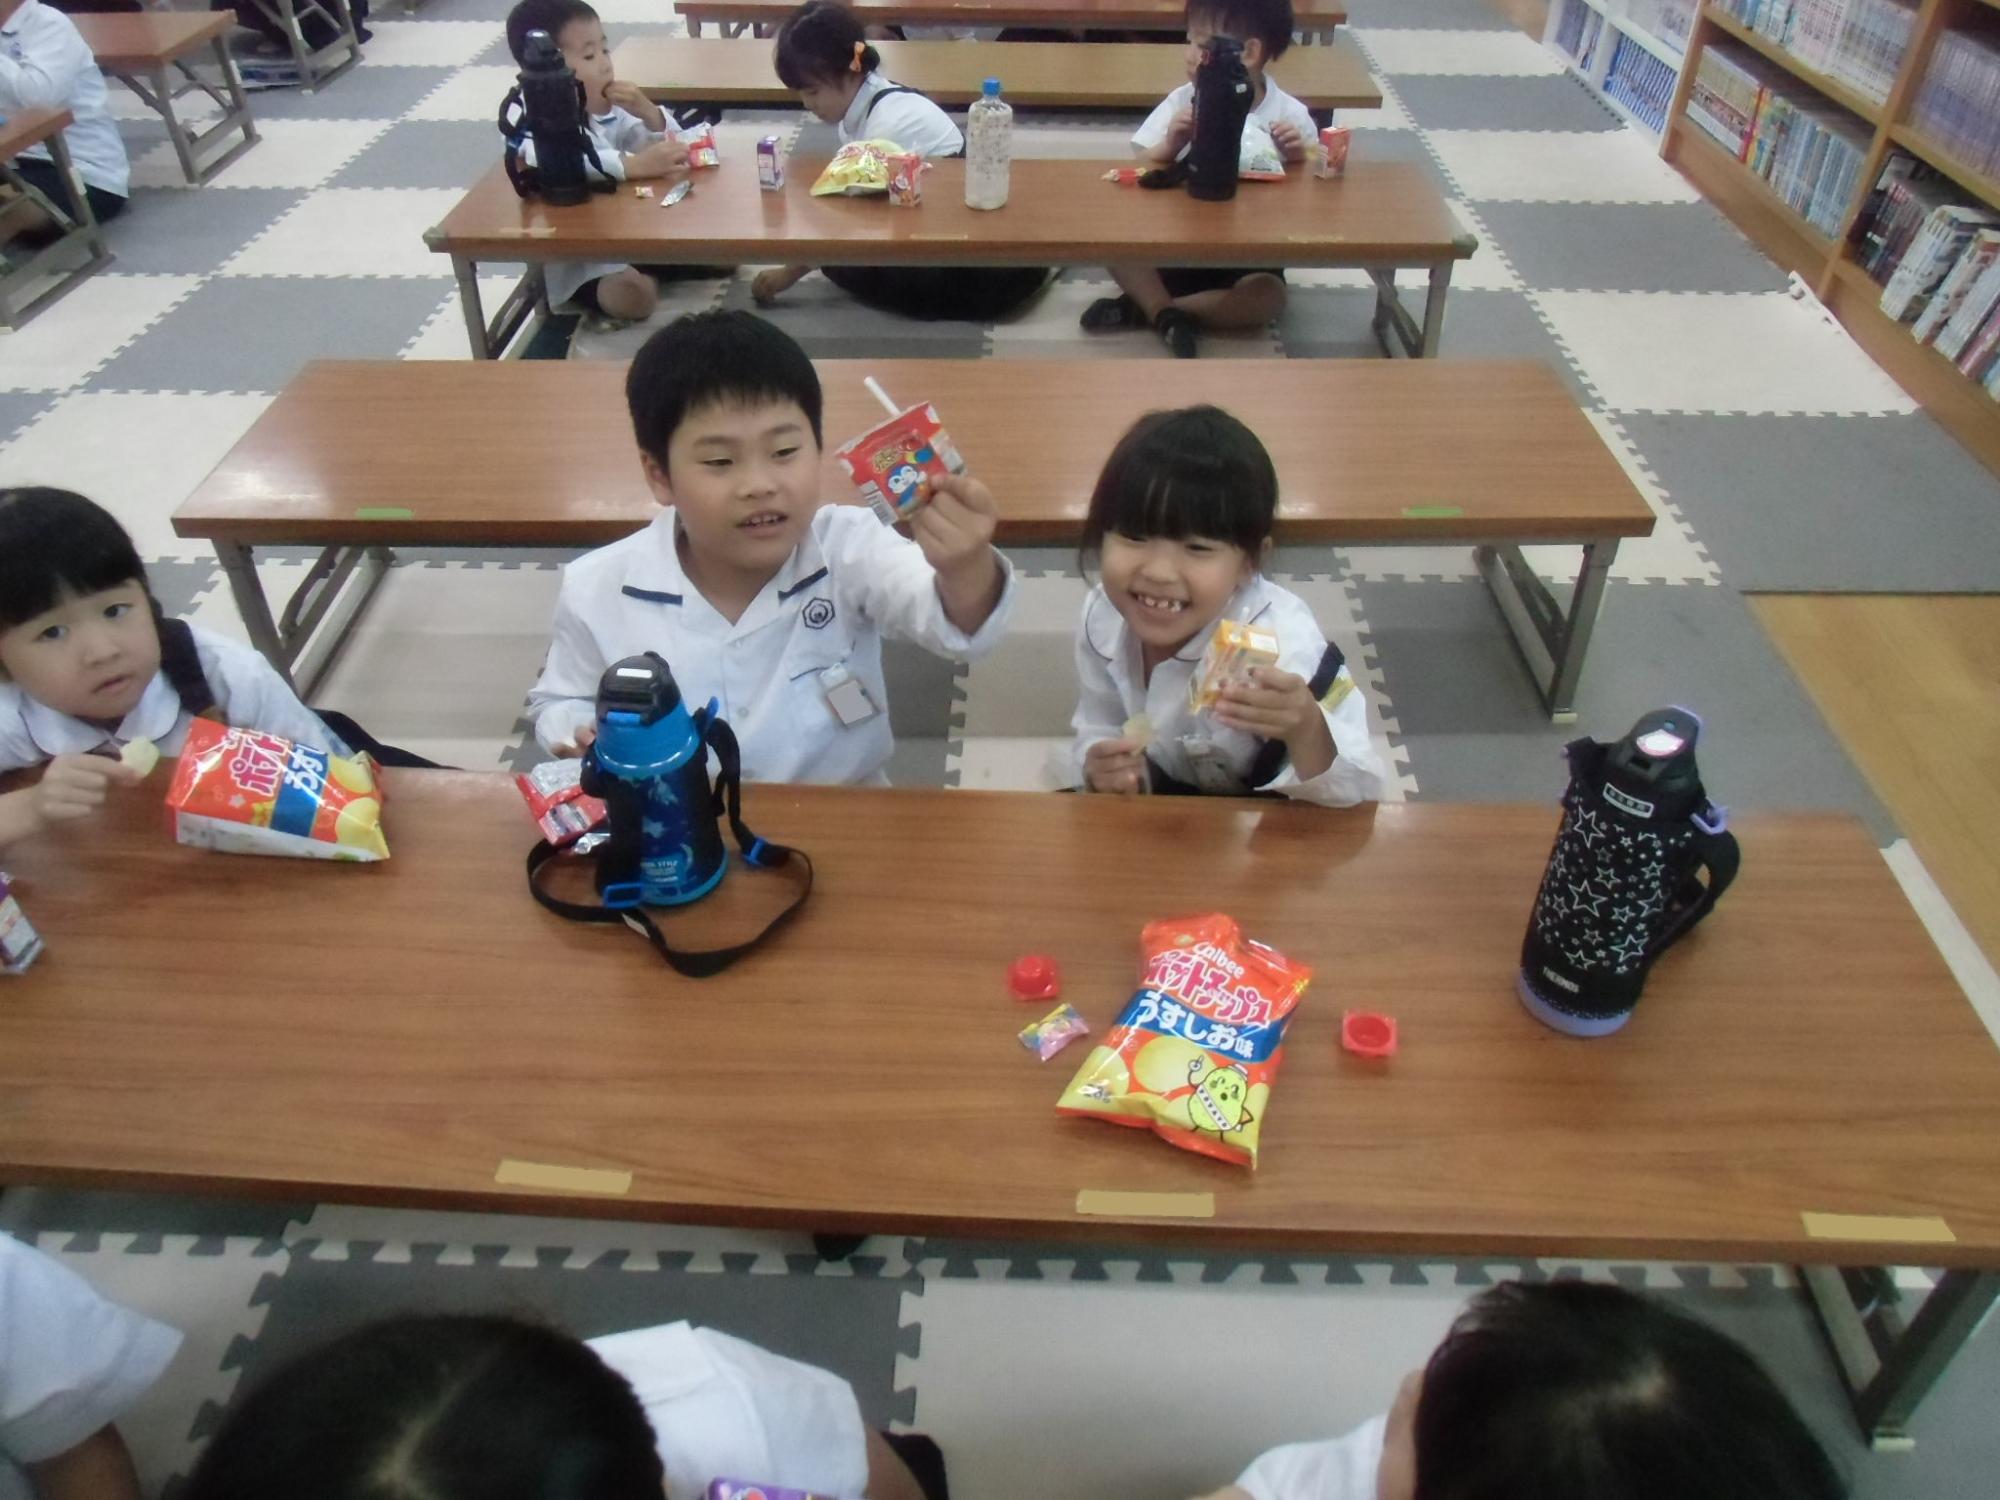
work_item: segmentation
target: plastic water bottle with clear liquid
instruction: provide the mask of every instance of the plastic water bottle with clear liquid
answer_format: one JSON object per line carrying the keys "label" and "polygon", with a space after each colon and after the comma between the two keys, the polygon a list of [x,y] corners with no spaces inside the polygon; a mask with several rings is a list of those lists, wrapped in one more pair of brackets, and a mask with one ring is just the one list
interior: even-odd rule
{"label": "plastic water bottle with clear liquid", "polygon": [[982,96],[970,106],[967,119],[967,157],[965,199],[967,206],[979,210],[994,210],[1005,206],[1009,195],[1013,110],[1000,97],[1000,79],[984,79]]}

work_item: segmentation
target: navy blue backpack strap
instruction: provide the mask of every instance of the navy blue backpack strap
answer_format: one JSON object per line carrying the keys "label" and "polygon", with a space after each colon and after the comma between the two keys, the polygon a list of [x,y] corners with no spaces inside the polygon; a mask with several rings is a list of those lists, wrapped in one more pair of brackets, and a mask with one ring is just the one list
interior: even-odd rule
{"label": "navy blue backpack strap", "polygon": [[196,718],[217,707],[217,700],[203,670],[191,627],[186,622],[166,616],[155,599],[152,604],[160,647],[160,669],[176,692],[183,710]]}
{"label": "navy blue backpack strap", "polygon": [[[1281,739],[1263,740],[1247,774],[1251,788],[1262,788],[1275,779],[1284,769],[1288,760],[1288,748]],[[1308,689],[1315,702],[1321,701],[1330,690],[1345,664],[1344,655],[1336,644],[1329,642],[1324,649],[1321,659],[1308,681]]]}

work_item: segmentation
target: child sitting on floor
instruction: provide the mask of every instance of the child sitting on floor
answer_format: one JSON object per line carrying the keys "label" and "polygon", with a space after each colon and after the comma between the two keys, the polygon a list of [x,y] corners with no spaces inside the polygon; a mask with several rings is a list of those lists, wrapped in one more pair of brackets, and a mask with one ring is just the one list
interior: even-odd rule
{"label": "child sitting on floor", "polygon": [[[69,17],[37,0],[0,0],[0,118],[31,109],[69,110],[75,119],[61,134],[94,217],[100,222],[114,218],[128,206],[130,169],[126,150],[109,111],[106,83],[90,49]],[[63,228],[29,199],[0,197],[0,249],[16,238],[32,243],[53,239]],[[13,160],[14,171],[66,213],[72,202],[70,185],[61,182],[48,145],[36,145]]]}
{"label": "child sitting on floor", "polygon": [[[1193,77],[1212,38],[1224,37],[1239,41],[1254,95],[1249,118],[1266,126],[1286,162],[1301,163],[1318,130],[1308,110],[1267,76],[1266,70],[1290,45],[1294,24],[1292,0],[1188,0],[1186,71],[1190,81],[1171,92],[1132,136],[1133,149],[1151,163],[1177,162],[1190,148],[1193,138]],[[1093,302],[1080,317],[1085,331],[1151,326],[1176,357],[1191,358],[1197,354],[1197,328],[1235,329],[1260,327],[1274,320],[1285,306],[1283,270],[1251,270],[1211,267],[1164,269],[1147,266],[1114,266],[1109,271],[1121,295]]]}
{"label": "child sitting on floor", "polygon": [[[538,29],[549,34],[584,89],[587,129],[603,174],[614,182],[684,177],[689,171],[689,153],[673,120],[632,83],[616,79],[609,45],[597,12],[583,0],[520,0],[508,14],[505,33],[516,64],[523,64],[527,34]],[[544,267],[548,302],[554,308],[569,302],[610,319],[641,322],[652,315],[659,301],[655,275],[636,266],[562,261]],[[523,159],[532,165],[532,138],[523,143]]]}
{"label": "child sitting on floor", "polygon": [[24,1474],[33,1500],[139,1500],[140,1489],[131,1454],[114,1422],[164,1373],[183,1341],[180,1333],[106,1299],[68,1267],[0,1232],[0,1497],[17,1494],[15,1467]]}
{"label": "child sitting on floor", "polygon": [[[1338,647],[1327,642],[1306,603],[1261,572],[1271,550],[1278,495],[1272,460],[1255,434],[1228,413],[1207,406],[1147,414],[1119,441],[1097,482],[1085,521],[1084,553],[1096,556],[1101,578],[1085,600],[1075,645],[1081,697],[1074,717],[1076,771],[1088,791],[1243,794],[1266,789],[1301,800],[1344,806],[1380,798],[1382,769],[1369,734],[1366,706]],[[1260,666],[1226,686],[1212,709],[1198,713],[1190,704],[1190,684],[1220,623],[1226,619],[1274,634],[1279,663]],[[1125,726],[1143,716],[1148,736],[1129,735]]]}
{"label": "child sitting on floor", "polygon": [[862,506],[821,502],[821,391],[814,365],[791,337],[747,311],[719,311],[683,317],[650,337],[631,364],[625,388],[644,473],[662,509],[646,530],[576,560],[565,568],[546,665],[528,698],[538,742],[555,755],[578,755],[591,741],[600,676],[615,661],[650,650],[666,658],[688,704],[717,699],[741,746],[745,780],[882,783],[893,746],[881,657],[882,637],[893,635],[955,660],[979,656],[999,640],[1012,602],[1012,571],[991,544],[998,511],[986,487],[965,476],[939,478],[905,539]]}
{"label": "child sitting on floor", "polygon": [[1391,1410],[1339,1439],[1288,1445],[1263,1454],[1232,1485],[1207,1500],[1841,1500],[1845,1488],[1814,1436],[1761,1366],[1737,1343],[1692,1318],[1614,1285],[1504,1283],[1474,1299],[1421,1371],[1406,1378]]}
{"label": "child sitting on floor", "polygon": [[[408,1315],[365,1327],[293,1362],[238,1403],[201,1458],[181,1500],[610,1500],[699,1500],[716,1478],[874,1500],[945,1500],[942,1457],[929,1440],[870,1431],[847,1380],[716,1331],[681,1322],[583,1341],[548,1327],[507,1317]],[[935,1476],[931,1486],[919,1485],[913,1466]]]}
{"label": "child sitting on floor", "polygon": [[250,727],[346,755],[349,746],[305,706],[266,659],[247,646],[165,616],[151,594],[142,562],[128,535],[110,514],[80,495],[53,488],[0,489],[0,772],[48,763],[36,785],[0,795],[0,846],[63,820],[87,816],[101,807],[111,786],[136,784],[141,775],[114,757],[132,740],[151,740],[163,754],[177,754],[192,719],[207,712],[236,727]]}
{"label": "child sitting on floor", "polygon": [[[837,127],[840,143],[881,138],[933,160],[963,156],[966,145],[962,133],[941,108],[917,90],[890,81],[879,73],[880,58],[853,13],[835,0],[812,0],[787,19],[777,39],[773,58],[778,75],[817,119]],[[984,322],[1008,312],[1039,290],[1049,275],[1044,267],[981,267],[951,265],[911,267],[823,266],[827,279],[868,305],[922,319],[959,318]],[[757,303],[767,306],[809,273],[810,267],[794,266],[762,270],[752,282]]]}

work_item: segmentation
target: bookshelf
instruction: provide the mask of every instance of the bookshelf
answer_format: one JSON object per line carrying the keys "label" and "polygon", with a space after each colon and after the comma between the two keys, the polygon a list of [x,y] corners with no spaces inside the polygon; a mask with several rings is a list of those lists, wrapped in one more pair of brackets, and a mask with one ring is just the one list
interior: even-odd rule
{"label": "bookshelf", "polygon": [[1698,0],[1550,0],[1542,42],[1613,112],[1653,140],[1661,139]]}
{"label": "bookshelf", "polygon": [[[2000,178],[1962,160],[1910,122],[1921,85],[1939,37],[1957,28],[1992,34],[2000,20],[2000,0],[1919,0],[1908,46],[1883,102],[1874,102],[1852,84],[1804,61],[1783,44],[1719,8],[1717,0],[1701,0],[1668,112],[1661,153],[1775,261],[1800,276],[1870,355],[1990,470],[2000,475],[2000,404],[1947,358],[1881,310],[1882,289],[1856,257],[1854,235],[1871,193],[1891,156],[1908,155],[1942,173],[1963,190],[1964,201],[2000,212]],[[1867,141],[1860,169],[1839,210],[1839,231],[1830,234],[1789,205],[1767,180],[1689,117],[1690,95],[1705,51],[1713,46],[1737,58],[1750,53],[1800,87],[1799,96]]]}

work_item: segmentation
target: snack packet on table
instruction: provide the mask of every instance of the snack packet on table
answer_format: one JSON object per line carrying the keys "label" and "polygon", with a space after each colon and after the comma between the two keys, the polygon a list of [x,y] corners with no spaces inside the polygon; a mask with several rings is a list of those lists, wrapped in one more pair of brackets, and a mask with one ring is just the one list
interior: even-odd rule
{"label": "snack packet on table", "polygon": [[870,508],[886,523],[894,524],[908,519],[929,502],[931,478],[964,472],[966,464],[943,427],[934,406],[926,403],[902,409],[882,423],[836,448],[835,455]]}
{"label": "snack packet on table", "polygon": [[1209,710],[1229,683],[1245,679],[1255,666],[1275,666],[1279,658],[1279,642],[1274,633],[1225,618],[1218,623],[1197,672],[1191,677],[1189,687],[1190,711],[1198,713]]}
{"label": "snack packet on table", "polygon": [[698,129],[686,135],[683,140],[689,151],[689,166],[693,169],[711,168],[719,166],[719,150],[712,126],[704,124]]}
{"label": "snack packet on table", "polygon": [[548,760],[515,777],[516,784],[544,837],[556,848],[565,847],[606,822],[608,814],[605,802],[584,792],[580,784],[584,763],[581,758]]}
{"label": "snack packet on table", "polygon": [[891,206],[911,207],[920,206],[922,199],[921,175],[930,166],[919,153],[899,152],[887,157],[888,177],[887,190]]}
{"label": "snack packet on table", "polygon": [[889,141],[872,139],[852,142],[839,148],[815,181],[810,193],[815,196],[887,193],[889,185],[888,157],[903,152],[899,144]]}
{"label": "snack packet on table", "polygon": [[1267,126],[1260,119],[1246,119],[1239,156],[1239,178],[1251,180],[1283,180],[1285,174],[1283,158]]}
{"label": "snack packet on table", "polygon": [[179,843],[217,851],[368,862],[386,859],[389,853],[380,825],[383,794],[378,769],[368,756],[341,757],[273,735],[197,719],[190,726],[166,801],[171,829]]}
{"label": "snack packet on table", "polygon": [[1311,969],[1243,936],[1233,918],[1219,914],[1150,923],[1141,933],[1142,975],[1140,987],[1064,1091],[1057,1106],[1062,1114],[1098,1117],[1120,1125],[1151,1130],[1173,1146],[1253,1169],[1290,1018],[1310,979]]}

